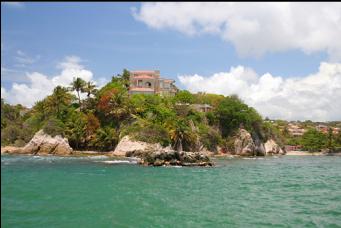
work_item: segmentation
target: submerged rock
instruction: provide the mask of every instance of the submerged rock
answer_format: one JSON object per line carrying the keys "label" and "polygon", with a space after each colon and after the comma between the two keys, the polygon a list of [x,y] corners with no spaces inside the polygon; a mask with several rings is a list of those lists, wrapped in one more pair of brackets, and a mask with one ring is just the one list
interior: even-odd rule
{"label": "submerged rock", "polygon": [[44,155],[68,155],[72,154],[72,148],[70,147],[67,139],[62,137],[59,135],[53,137],[47,134],[42,130],[39,130],[34,136],[31,140],[29,140],[31,141],[18,151],[16,151],[23,154]]}

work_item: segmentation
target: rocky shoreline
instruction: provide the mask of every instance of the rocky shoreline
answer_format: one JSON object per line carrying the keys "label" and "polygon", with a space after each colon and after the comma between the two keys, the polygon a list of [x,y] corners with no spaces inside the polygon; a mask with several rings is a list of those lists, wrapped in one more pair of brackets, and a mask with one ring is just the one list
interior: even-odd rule
{"label": "rocky shoreline", "polygon": [[[86,151],[74,151],[69,145],[67,139],[57,135],[53,137],[45,133],[41,130],[36,133],[29,143],[22,147],[15,147],[11,146],[1,147],[1,154],[37,155],[70,156],[92,156],[105,155],[111,157],[134,157],[138,158],[138,164],[145,166],[213,166],[214,164],[211,160],[212,157],[252,157],[257,156],[280,155],[334,155],[334,154],[320,152],[316,153],[291,151],[286,153],[277,145],[275,141],[271,139],[264,143],[255,143],[250,134],[245,129],[240,129],[239,133],[234,143],[235,149],[232,153],[222,154],[214,154],[206,150],[194,152],[177,151],[173,150],[170,146],[164,147],[157,143],[153,144],[134,140],[128,136],[124,136],[117,145],[114,151],[108,152]],[[335,155],[341,155],[339,153]]]}

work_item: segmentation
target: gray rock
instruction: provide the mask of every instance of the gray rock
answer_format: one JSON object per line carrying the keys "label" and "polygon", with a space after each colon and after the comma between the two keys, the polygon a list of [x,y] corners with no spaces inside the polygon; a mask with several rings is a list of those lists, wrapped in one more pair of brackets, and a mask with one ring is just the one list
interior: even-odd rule
{"label": "gray rock", "polygon": [[53,137],[47,134],[42,130],[39,130],[34,136],[30,141],[30,142],[20,149],[20,153],[24,154],[45,155],[68,155],[72,154],[73,150],[69,145],[67,139],[62,137],[59,135]]}
{"label": "gray rock", "polygon": [[264,144],[265,150],[266,155],[281,155],[285,154],[285,152],[274,140],[270,139]]}
{"label": "gray rock", "polygon": [[254,142],[249,132],[243,129],[240,129],[236,139],[234,143],[235,150],[235,154],[237,155],[244,156],[252,156],[256,155],[255,152],[256,147]]}

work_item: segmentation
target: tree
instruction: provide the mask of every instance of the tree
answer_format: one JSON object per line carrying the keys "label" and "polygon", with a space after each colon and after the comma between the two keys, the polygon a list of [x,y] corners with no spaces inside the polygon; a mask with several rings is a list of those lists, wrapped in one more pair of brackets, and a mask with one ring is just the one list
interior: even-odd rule
{"label": "tree", "polygon": [[92,82],[91,81],[87,82],[84,86],[83,91],[87,93],[87,97],[89,98],[91,94],[95,94],[97,90],[96,87],[96,85]]}
{"label": "tree", "polygon": [[112,117],[112,120],[116,122],[114,124],[119,125],[122,120],[129,116],[130,112],[131,114],[130,107],[130,103],[129,101],[127,92],[124,90],[117,89],[115,88],[111,88],[113,89],[106,90],[100,97],[97,106],[98,110],[102,112],[106,117]]}
{"label": "tree", "polygon": [[96,131],[96,135],[94,139],[91,143],[92,146],[101,150],[108,151],[114,149],[118,142],[118,136],[117,131],[113,128],[107,127],[103,127],[105,128],[100,128]]}
{"label": "tree", "polygon": [[54,136],[59,135],[63,136],[64,134],[64,124],[59,120],[55,118],[50,118],[46,123],[43,128],[43,130],[45,133],[54,137]]}
{"label": "tree", "polygon": [[98,119],[93,113],[89,113],[88,115],[87,113],[86,120],[86,132],[87,138],[91,137],[94,133],[95,135],[96,130],[100,127],[100,123]]}
{"label": "tree", "polygon": [[85,116],[82,112],[78,112],[72,111],[74,112],[71,112],[66,121],[65,126],[65,131],[64,131],[66,138],[68,138],[71,147],[78,149],[84,146],[86,133],[86,121]]}
{"label": "tree", "polygon": [[328,130],[327,148],[328,148],[330,152],[333,151],[334,147],[333,140],[333,131],[331,127],[329,127]]}
{"label": "tree", "polygon": [[257,113],[255,109],[249,107],[245,104],[236,96],[232,96],[230,97],[225,97],[220,103],[215,111],[215,115],[216,115],[219,121],[220,128],[223,137],[231,136],[231,134],[237,130],[242,124],[246,130],[258,130],[253,128],[258,128],[261,124],[262,120],[261,116]]}
{"label": "tree", "polygon": [[127,69],[123,69],[122,79],[125,80],[129,81],[130,73]]}
{"label": "tree", "polygon": [[186,151],[190,151],[194,147],[197,140],[197,135],[191,130],[189,122],[184,119],[178,119],[170,122],[166,124],[167,127],[169,132],[172,144],[172,147],[178,151],[182,151],[182,150]]}
{"label": "tree", "polygon": [[303,147],[305,149],[312,152],[321,150],[321,149],[325,147],[327,140],[327,136],[322,133],[318,131],[315,129],[309,129],[308,131],[304,133],[301,140],[301,144]]}
{"label": "tree", "polygon": [[80,92],[84,92],[84,89],[86,82],[82,79],[78,77],[76,78],[74,78],[72,83],[70,84],[71,86],[70,90],[71,89],[72,91],[76,91],[78,96],[79,106],[81,110],[81,105]]}
{"label": "tree", "polygon": [[[47,101],[46,107],[53,113],[56,109],[57,117],[60,118],[61,114],[61,109],[62,107],[66,107],[70,104],[72,99],[72,95],[68,93],[68,92],[67,88],[59,86],[58,86],[53,90],[53,94],[49,96],[48,97],[46,103]],[[42,109],[44,109],[44,105],[45,104],[37,102],[38,106],[37,108]]]}
{"label": "tree", "polygon": [[175,102],[183,103],[187,103],[190,104],[194,103],[194,98],[195,100],[193,93],[192,95],[189,91],[185,90],[182,90],[184,91],[179,91],[175,96],[174,98]]}

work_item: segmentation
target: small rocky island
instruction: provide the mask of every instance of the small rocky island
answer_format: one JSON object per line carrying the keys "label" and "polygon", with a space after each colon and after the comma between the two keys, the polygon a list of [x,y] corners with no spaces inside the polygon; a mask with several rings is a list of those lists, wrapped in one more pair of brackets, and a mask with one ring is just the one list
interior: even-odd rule
{"label": "small rocky island", "polygon": [[213,164],[210,159],[207,155],[201,152],[192,152],[176,151],[170,147],[163,147],[158,143],[149,143],[138,141],[133,140],[128,136],[124,136],[117,146],[115,150],[111,155],[115,156],[138,157],[140,159],[138,163],[143,165],[150,166],[167,166],[171,165],[184,166],[212,166]]}

